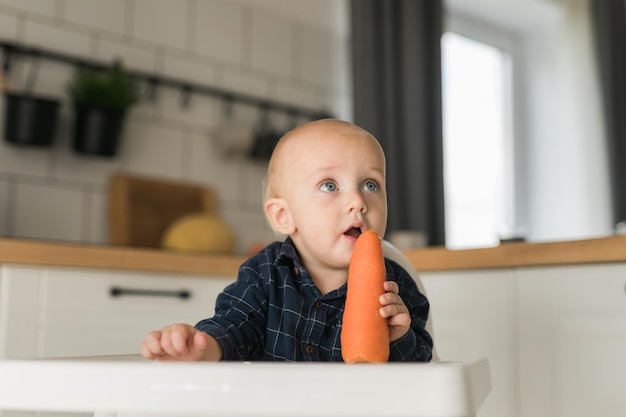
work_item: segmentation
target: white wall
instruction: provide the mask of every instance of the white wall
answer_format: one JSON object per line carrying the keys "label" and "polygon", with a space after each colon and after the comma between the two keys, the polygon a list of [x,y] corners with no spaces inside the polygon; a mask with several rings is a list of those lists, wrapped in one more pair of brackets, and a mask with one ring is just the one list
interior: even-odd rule
{"label": "white wall", "polygon": [[514,70],[515,96],[514,110],[515,126],[515,227],[530,241],[545,241],[579,239],[612,234],[612,220],[607,151],[602,115],[598,75],[595,65],[587,0],[447,0],[446,4],[457,25],[464,20],[475,27],[484,24],[493,35],[494,30],[501,32],[501,39],[495,39],[495,44],[508,40],[517,54]]}
{"label": "white wall", "polygon": [[564,240],[603,236],[612,233],[612,220],[607,151],[602,117],[598,74],[595,65],[592,35],[586,0],[561,2],[558,18],[549,26],[544,25],[528,35],[525,41],[527,85],[528,114],[525,169],[527,185],[527,193],[525,199],[529,239],[535,241]]}
{"label": "white wall", "polygon": [[[0,0],[0,38],[106,61],[120,55],[128,67],[154,72],[313,108],[327,108],[344,119],[352,119],[349,67],[347,0]],[[259,185],[265,165],[242,158],[223,159],[211,141],[213,131],[224,119],[222,102],[205,97],[193,96],[191,110],[180,109],[178,91],[160,89],[156,103],[144,102],[131,111],[119,156],[113,160],[85,158],[70,151],[71,113],[63,88],[72,71],[63,64],[43,62],[35,88],[36,93],[53,95],[64,99],[55,146],[49,150],[17,148],[0,139],[0,236],[91,243],[106,243],[106,187],[109,176],[118,171],[196,182],[215,187],[224,217],[237,233],[239,253],[254,242],[273,238],[260,211]],[[539,19],[531,18],[508,25],[533,63],[521,70],[524,108],[515,109],[520,121],[515,128],[521,140],[516,146],[518,203],[517,210],[530,240],[561,240],[603,235],[611,232],[608,174],[594,70],[589,61],[576,59],[591,46],[583,36],[558,56],[547,47],[562,40],[565,34],[585,34],[562,23],[550,33],[541,30],[554,21],[555,11],[561,4],[573,19],[582,0],[561,2],[533,2],[554,12]],[[23,86],[30,67],[25,63],[13,67],[10,80],[16,90]],[[257,116],[256,109],[235,107],[235,116],[244,123],[253,124]],[[467,9],[460,12],[470,15],[477,0],[449,4]],[[512,14],[530,13],[532,0],[515,0],[523,6]],[[502,0],[492,0],[483,11],[504,8]],[[0,127],[4,127],[4,100],[0,98]],[[534,26],[529,37],[524,35],[530,21]],[[276,123],[286,123],[279,114]]]}
{"label": "white wall", "polygon": [[[161,74],[316,109],[327,109],[340,118],[351,118],[348,61],[346,0],[129,0],[0,0],[0,38],[108,62],[119,56],[127,67]],[[221,156],[211,141],[213,132],[224,119],[224,103],[206,96],[192,95],[191,109],[180,108],[178,91],[164,88],[158,90],[156,102],[144,102],[131,110],[119,156],[113,159],[90,158],[74,154],[70,149],[71,120],[73,116],[64,89],[72,70],[64,64],[43,61],[35,85],[35,93],[57,96],[63,100],[55,146],[48,149],[19,148],[0,140],[0,236],[91,243],[107,243],[106,216],[107,182],[110,175],[118,171],[210,185],[217,192],[222,215],[236,232],[239,252],[245,252],[255,241],[272,239],[273,235],[265,223],[260,206],[260,182],[266,165],[241,158],[227,159]],[[29,67],[28,63],[15,63],[9,78],[14,89],[23,88]],[[253,107],[234,106],[234,116],[243,123],[253,125],[259,113]],[[287,117],[274,115],[275,123],[287,127]],[[4,127],[4,100],[0,98],[0,126]]]}

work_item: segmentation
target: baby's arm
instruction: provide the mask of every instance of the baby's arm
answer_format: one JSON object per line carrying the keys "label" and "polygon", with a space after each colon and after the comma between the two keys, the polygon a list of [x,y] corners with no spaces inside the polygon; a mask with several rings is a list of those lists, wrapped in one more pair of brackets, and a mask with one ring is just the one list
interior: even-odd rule
{"label": "baby's arm", "polygon": [[222,356],[221,347],[215,338],[187,324],[175,324],[165,327],[158,331],[154,331],[148,334],[140,346],[142,355],[149,359],[177,361],[219,361]]}
{"label": "baby's arm", "polygon": [[411,317],[407,307],[402,299],[399,295],[399,287],[397,283],[393,281],[385,281],[383,287],[386,292],[379,298],[382,305],[380,312],[381,316],[388,319],[390,342],[393,342],[399,339],[407,333],[411,325]]}

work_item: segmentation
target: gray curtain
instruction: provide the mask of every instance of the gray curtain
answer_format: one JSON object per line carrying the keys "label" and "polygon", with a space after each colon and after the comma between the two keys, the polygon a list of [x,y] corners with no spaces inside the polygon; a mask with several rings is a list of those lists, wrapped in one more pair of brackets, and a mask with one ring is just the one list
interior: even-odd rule
{"label": "gray curtain", "polygon": [[591,5],[599,72],[602,85],[604,112],[607,129],[608,145],[611,167],[613,209],[615,223],[626,221],[626,0],[592,0]]}
{"label": "gray curtain", "polygon": [[445,245],[443,179],[441,84],[441,61],[442,7],[441,0],[351,0],[352,53],[354,101],[354,119],[357,124],[371,132],[380,140],[387,156],[387,177],[389,210],[388,231],[411,230],[425,232],[430,246]]}

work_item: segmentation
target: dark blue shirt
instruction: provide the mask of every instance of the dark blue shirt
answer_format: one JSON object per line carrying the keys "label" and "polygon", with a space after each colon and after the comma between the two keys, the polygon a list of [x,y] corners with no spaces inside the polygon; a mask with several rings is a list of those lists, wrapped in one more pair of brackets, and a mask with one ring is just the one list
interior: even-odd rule
{"label": "dark blue shirt", "polygon": [[[300,262],[297,251],[290,238],[283,242],[274,242],[246,261],[240,268],[236,282],[228,286],[217,297],[214,317],[200,321],[195,327],[215,337],[221,346],[224,360],[250,361],[254,360],[277,361],[342,361],[340,336],[347,286],[343,286],[326,294],[322,294]],[[406,271],[395,262],[386,259],[386,279],[396,281],[400,289],[399,294],[408,308],[411,316],[411,328],[404,336],[390,345],[390,361],[430,361],[432,353],[432,339],[425,329],[429,308],[429,304],[425,296],[419,292],[416,284]]]}

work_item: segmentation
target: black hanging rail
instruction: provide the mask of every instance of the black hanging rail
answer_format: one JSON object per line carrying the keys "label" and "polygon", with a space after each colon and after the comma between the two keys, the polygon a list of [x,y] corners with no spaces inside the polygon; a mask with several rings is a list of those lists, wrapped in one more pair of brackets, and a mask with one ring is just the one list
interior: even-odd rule
{"label": "black hanging rail", "polygon": [[[281,102],[261,98],[250,95],[234,92],[219,88],[190,82],[185,80],[132,69],[124,68],[124,70],[138,80],[146,82],[152,88],[163,86],[179,89],[183,96],[183,104],[188,103],[191,94],[198,93],[213,96],[232,103],[236,102],[260,108],[265,111],[276,111],[294,116],[300,116],[314,120],[333,116],[322,110],[314,110]],[[8,73],[10,69],[12,55],[20,55],[57,61],[75,66],[88,68],[96,70],[108,70],[112,65],[59,52],[35,47],[29,47],[13,42],[0,40],[0,46],[3,50],[3,72]]]}

